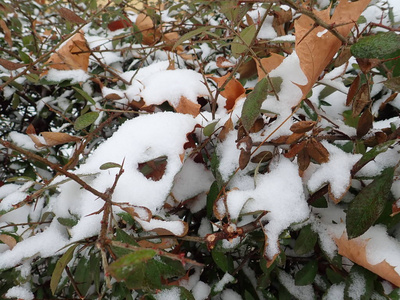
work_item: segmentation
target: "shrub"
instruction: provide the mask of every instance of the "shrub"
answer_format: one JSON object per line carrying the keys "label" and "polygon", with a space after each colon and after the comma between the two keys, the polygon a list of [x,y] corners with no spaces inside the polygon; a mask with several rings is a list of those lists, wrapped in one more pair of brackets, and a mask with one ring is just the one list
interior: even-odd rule
{"label": "shrub", "polygon": [[1,2],[0,68],[1,122],[0,253],[0,295],[5,298],[32,299],[68,298],[93,299],[233,299],[398,298],[400,282],[398,229],[400,185],[398,180],[399,148],[399,37],[396,30],[398,19],[386,1],[317,1],[313,5],[290,0],[271,2],[243,1],[165,1],[139,7],[127,1],[111,1],[101,4],[94,0],[60,2],[28,1]]}

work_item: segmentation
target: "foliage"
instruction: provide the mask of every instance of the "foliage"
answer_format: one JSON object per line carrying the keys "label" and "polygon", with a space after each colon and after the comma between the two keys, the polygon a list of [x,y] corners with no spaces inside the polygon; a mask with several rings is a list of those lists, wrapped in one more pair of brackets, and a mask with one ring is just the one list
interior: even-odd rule
{"label": "foliage", "polygon": [[[80,0],[76,1],[0,1],[0,105],[0,163],[0,297],[24,299],[164,299],[234,299],[320,299],[341,293],[345,299],[398,298],[400,285],[399,216],[400,209],[399,160],[399,35],[395,29],[398,25],[386,1],[329,1],[310,1],[173,1],[145,2]],[[380,24],[371,20],[365,9],[382,14]]]}

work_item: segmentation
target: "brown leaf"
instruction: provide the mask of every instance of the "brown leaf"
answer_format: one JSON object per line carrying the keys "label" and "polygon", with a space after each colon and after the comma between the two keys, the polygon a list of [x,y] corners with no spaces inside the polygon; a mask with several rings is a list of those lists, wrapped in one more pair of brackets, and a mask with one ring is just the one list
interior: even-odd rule
{"label": "brown leaf", "polygon": [[284,58],[283,56],[275,53],[271,53],[269,57],[260,59],[261,65],[258,62],[256,66],[257,66],[258,80],[260,80],[266,76],[266,74],[264,70],[268,72],[269,73],[273,70],[275,69],[283,62]]}
{"label": "brown leaf", "polygon": [[13,42],[11,36],[11,32],[7,25],[3,19],[0,19],[0,27],[2,30],[4,34],[4,39],[11,48],[13,46]]}
{"label": "brown leaf", "polygon": [[36,131],[33,125],[34,124],[29,124],[26,130],[26,134],[32,134],[36,135]]}
{"label": "brown leaf", "polygon": [[353,101],[352,112],[352,116],[353,118],[359,115],[363,110],[366,106],[368,104],[371,102],[370,95],[369,87],[368,84],[363,84],[358,91],[355,96]]}
{"label": "brown leaf", "polygon": [[[171,51],[177,41],[179,40],[180,36],[178,33],[179,32],[169,32],[163,34],[162,39],[163,40],[165,45],[163,48],[164,50]],[[182,45],[179,45],[176,49],[177,52],[182,52],[184,49]]]}
{"label": "brown leaf", "polygon": [[239,158],[239,168],[242,170],[247,166],[250,160],[251,156],[251,152],[244,149],[241,149],[241,152]]}
{"label": "brown leaf", "polygon": [[164,176],[167,165],[167,159],[165,156],[161,156],[152,160],[141,163],[138,164],[138,169],[147,179],[151,179],[154,181],[159,181]]}
{"label": "brown leaf", "polygon": [[301,138],[305,136],[305,133],[294,133],[287,137],[287,138],[285,143],[288,144],[292,144],[296,142],[301,139]]}
{"label": "brown leaf", "polygon": [[297,158],[297,162],[299,167],[299,171],[301,172],[301,175],[308,167],[310,163],[311,162],[310,157],[306,149],[302,149],[298,154]]}
{"label": "brown leaf", "polygon": [[115,93],[111,93],[104,96],[105,99],[114,101],[115,100],[119,100],[123,98],[119,95]]}
{"label": "brown leaf", "polygon": [[371,69],[377,66],[381,63],[381,60],[377,59],[358,58],[357,58],[357,63],[358,63],[360,68],[363,73],[368,73],[372,70]]}
{"label": "brown leaf", "polygon": [[138,16],[135,23],[142,35],[143,36],[142,43],[146,45],[152,45],[157,42],[160,38],[160,33],[159,29],[156,29],[152,20],[150,17],[142,13],[138,15]]}
{"label": "brown leaf", "polygon": [[259,153],[251,158],[251,162],[254,163],[262,163],[267,162],[271,160],[273,156],[272,152],[268,151],[263,151]]}
{"label": "brown leaf", "polygon": [[357,75],[357,76],[353,81],[349,89],[346,101],[346,106],[348,106],[352,103],[354,98],[356,94],[359,89],[360,77],[360,75]]}
{"label": "brown leaf", "polygon": [[347,258],[357,264],[367,269],[376,274],[395,285],[395,286],[400,287],[400,275],[395,271],[395,267],[386,262],[386,260],[374,265],[370,263],[367,258],[367,250],[366,248],[368,241],[361,238],[357,238],[349,240],[344,232],[339,239],[335,237],[335,242],[338,247],[338,253],[343,256]]}
{"label": "brown leaf", "polygon": [[200,112],[201,105],[197,103],[195,103],[183,96],[181,96],[179,103],[177,107],[175,107],[176,112],[186,114],[190,114],[194,116],[197,116]]}
{"label": "brown leaf", "polygon": [[[72,70],[79,69],[87,71],[89,63],[90,50],[87,44],[84,36],[82,30],[73,36],[58,50],[53,54],[50,57],[46,64],[51,68],[59,70]],[[43,72],[42,75],[46,75]]]}
{"label": "brown leaf", "polygon": [[357,127],[357,137],[360,138],[367,134],[369,131],[373,126],[373,122],[374,118],[370,110],[371,109],[366,109],[362,114],[359,119]]}
{"label": "brown leaf", "polygon": [[41,132],[41,136],[42,135],[46,142],[46,146],[50,147],[53,146],[57,145],[62,144],[79,141],[82,139],[79,137],[72,136],[68,134],[59,132]]}
{"label": "brown leaf", "polygon": [[312,129],[316,124],[316,122],[314,121],[301,121],[294,123],[290,128],[291,131],[295,133],[304,133]]}
{"label": "brown leaf", "polygon": [[87,22],[84,20],[76,14],[76,13],[69,9],[63,7],[58,10],[58,11],[61,17],[68,21],[72,23],[79,24],[84,24]]}
{"label": "brown leaf", "polygon": [[301,142],[296,144],[292,145],[289,151],[283,155],[287,158],[292,158],[296,156],[300,151],[302,151],[307,144],[307,140],[306,142],[305,140]]}
{"label": "brown leaf", "polygon": [[0,58],[0,65],[7,69],[8,70],[16,70],[25,66],[27,65],[25,64],[17,63],[9,61],[5,59]]}
{"label": "brown leaf", "polygon": [[218,136],[218,138],[220,141],[224,141],[226,138],[229,132],[233,130],[233,123],[231,118],[229,118],[225,123],[223,127]]}
{"label": "brown leaf", "polygon": [[314,138],[311,138],[308,142],[306,148],[309,155],[309,156],[317,162],[321,164],[329,161],[329,153],[327,149],[318,141]]}
{"label": "brown leaf", "polygon": [[17,243],[16,239],[13,237],[9,235],[5,234],[0,234],[0,241],[7,245],[8,246],[11,251]]}
{"label": "brown leaf", "polygon": [[349,46],[345,46],[347,47],[343,47],[343,48],[338,56],[335,60],[334,63],[334,67],[338,67],[348,62],[351,57],[352,56],[351,51]]}
{"label": "brown leaf", "polygon": [[[296,38],[295,49],[300,61],[300,66],[308,80],[307,84],[301,87],[304,99],[322,72],[342,46],[342,42],[330,32],[320,26],[314,27],[315,23],[312,19],[305,15],[301,15],[295,22],[295,34]],[[370,0],[360,0],[356,2],[340,1],[336,7],[331,17],[331,7],[322,11],[313,11],[314,14],[326,23],[339,26],[334,27],[343,37],[347,37],[353,27],[356,23],[360,15],[370,2]]]}
{"label": "brown leaf", "polygon": [[[233,108],[238,98],[245,93],[245,89],[242,85],[236,78],[232,77],[227,83],[224,87],[224,89],[220,94],[227,99],[224,107],[229,111]],[[230,77],[231,73],[227,73],[227,74],[221,77],[208,77],[213,80],[217,83],[218,88],[221,88],[225,83],[229,77]]]}
{"label": "brown leaf", "polygon": [[392,214],[390,216],[392,217],[398,214],[399,212],[400,214],[400,207],[396,205],[398,204],[396,203],[398,203],[400,199],[399,199],[393,203],[392,206]]}
{"label": "brown leaf", "polygon": [[265,124],[264,123],[264,119],[262,118],[257,118],[252,127],[249,129],[249,133],[255,133],[260,131],[264,128]]}

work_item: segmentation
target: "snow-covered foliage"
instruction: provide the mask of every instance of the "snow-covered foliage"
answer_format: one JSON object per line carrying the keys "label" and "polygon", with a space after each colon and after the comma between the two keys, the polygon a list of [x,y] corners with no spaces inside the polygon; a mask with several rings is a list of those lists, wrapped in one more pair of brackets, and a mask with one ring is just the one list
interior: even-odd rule
{"label": "snow-covered foliage", "polygon": [[399,152],[400,70],[399,3],[391,1],[317,1],[312,10],[296,1],[283,0],[269,3],[220,1],[169,1],[139,8],[125,1],[102,2],[85,0],[62,4],[43,1],[22,2],[15,6],[9,1],[0,1],[0,41],[4,54],[0,60],[1,125],[0,250],[0,298],[36,299],[53,297],[98,299],[321,299],[362,298],[397,295],[400,284],[400,209]]}

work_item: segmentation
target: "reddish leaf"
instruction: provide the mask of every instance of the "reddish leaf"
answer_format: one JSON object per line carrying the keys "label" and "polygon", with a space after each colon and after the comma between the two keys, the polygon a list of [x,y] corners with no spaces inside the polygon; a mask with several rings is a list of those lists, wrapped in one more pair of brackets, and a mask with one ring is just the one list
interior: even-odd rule
{"label": "reddish leaf", "polygon": [[373,122],[374,118],[370,110],[371,109],[366,109],[362,114],[360,118],[359,119],[357,127],[357,137],[360,138],[367,134],[369,131],[373,126]]}
{"label": "reddish leaf", "polygon": [[300,151],[302,151],[307,144],[307,141],[303,141],[299,143],[293,145],[288,152],[283,155],[288,158],[292,158],[296,156]]}
{"label": "reddish leaf", "polygon": [[167,159],[165,156],[161,156],[152,160],[138,164],[138,169],[146,178],[151,179],[154,181],[160,181],[163,176],[165,172],[167,164]]}
{"label": "reddish leaf", "polygon": [[306,149],[310,157],[320,164],[329,161],[329,153],[327,150],[320,142],[313,138],[312,138],[308,141]]}
{"label": "reddish leaf", "polygon": [[122,20],[118,20],[110,22],[107,26],[110,31],[114,31],[125,28],[131,27],[134,25],[131,22],[125,19],[120,19]]}
{"label": "reddish leaf", "polygon": [[353,81],[349,89],[346,101],[346,106],[348,106],[352,103],[354,98],[356,94],[359,89],[360,77],[360,75],[358,75]]}

